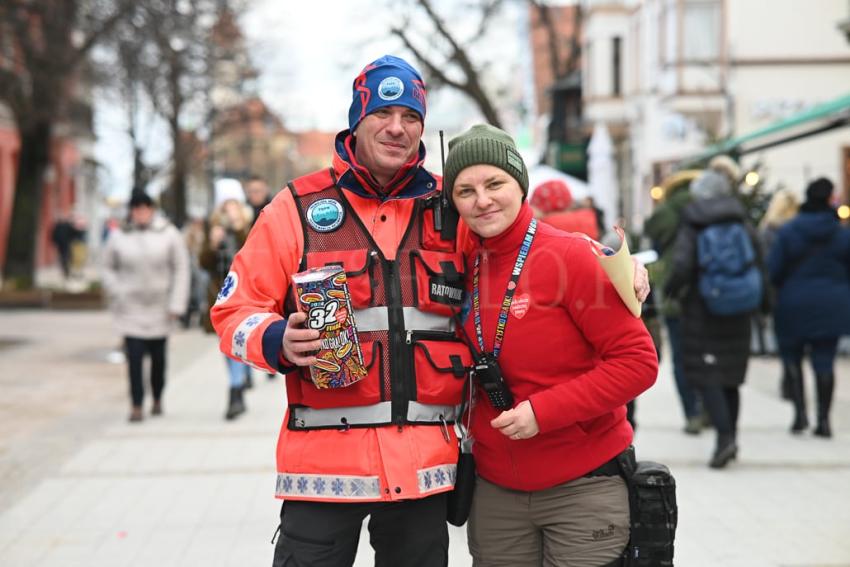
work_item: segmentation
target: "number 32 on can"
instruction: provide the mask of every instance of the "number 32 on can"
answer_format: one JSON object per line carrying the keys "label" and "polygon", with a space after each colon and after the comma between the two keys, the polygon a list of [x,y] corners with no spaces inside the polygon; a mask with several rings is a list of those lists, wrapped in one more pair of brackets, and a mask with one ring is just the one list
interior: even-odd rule
{"label": "number 32 on can", "polygon": [[311,307],[308,312],[307,327],[311,329],[322,330],[333,324],[338,324],[336,315],[339,305],[338,301],[331,300],[323,305],[315,307]]}

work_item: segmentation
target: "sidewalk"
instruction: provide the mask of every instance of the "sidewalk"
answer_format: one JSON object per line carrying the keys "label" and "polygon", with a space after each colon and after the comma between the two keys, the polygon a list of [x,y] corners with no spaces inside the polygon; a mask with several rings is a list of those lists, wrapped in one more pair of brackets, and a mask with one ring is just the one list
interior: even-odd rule
{"label": "sidewalk", "polygon": [[[119,342],[111,335],[108,316],[101,312],[0,312],[0,354],[2,358],[0,423],[0,565],[35,567],[271,566],[273,547],[269,542],[276,526],[280,502],[274,499],[274,449],[284,406],[283,382],[255,373],[255,388],[247,394],[248,413],[232,424],[223,421],[227,385],[224,364],[214,338],[195,330],[179,332],[170,339],[169,378],[162,417],[131,425],[126,422],[128,406],[124,365],[106,363],[106,353]],[[840,360],[833,426],[837,437],[830,441],[788,435],[791,408],[777,397],[778,365],[774,359],[753,359],[742,399],[740,458],[725,471],[712,471],[705,466],[713,446],[713,431],[692,438],[680,432],[682,421],[668,365],[664,364],[657,385],[638,401],[638,457],[667,463],[678,480],[679,515],[675,565],[687,567],[850,566],[850,360]],[[471,566],[463,529],[451,529],[451,566]],[[356,567],[372,565],[371,549],[364,533]],[[29,342],[8,344],[17,337]]]}

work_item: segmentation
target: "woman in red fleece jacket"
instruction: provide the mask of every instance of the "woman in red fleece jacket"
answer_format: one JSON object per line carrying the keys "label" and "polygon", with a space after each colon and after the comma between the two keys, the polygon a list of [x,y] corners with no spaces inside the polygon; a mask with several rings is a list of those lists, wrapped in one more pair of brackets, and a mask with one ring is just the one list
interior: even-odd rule
{"label": "woman in red fleece jacket", "polygon": [[[479,124],[450,142],[443,180],[462,219],[471,232],[468,262],[471,309],[464,326],[477,351],[494,355],[513,397],[512,409],[498,411],[477,387],[471,411],[471,433],[478,476],[468,528],[469,547],[476,566],[570,565],[583,567],[616,566],[629,538],[629,509],[627,489],[614,460],[632,444],[633,430],[626,420],[625,404],[652,385],[657,375],[657,355],[645,326],[626,309],[598,262],[587,240],[536,222],[525,199],[528,183],[527,170],[510,137],[502,130]],[[503,335],[497,333],[501,316]]]}

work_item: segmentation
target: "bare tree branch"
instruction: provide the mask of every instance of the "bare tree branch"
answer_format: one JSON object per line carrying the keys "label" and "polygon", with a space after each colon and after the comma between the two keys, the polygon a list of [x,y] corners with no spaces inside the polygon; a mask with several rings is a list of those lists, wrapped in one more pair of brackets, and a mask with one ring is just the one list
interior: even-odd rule
{"label": "bare tree branch", "polygon": [[104,39],[104,37],[111,33],[118,24],[130,15],[134,8],[135,4],[132,0],[123,0],[118,6],[113,14],[104,20],[102,24],[96,29],[90,32],[83,40],[80,46],[76,49],[68,62],[72,66],[78,64],[80,60],[87,56],[93,47]]}
{"label": "bare tree branch", "polygon": [[392,33],[399,37],[422,65],[426,67],[437,80],[466,94],[474,101],[484,116],[486,121],[498,127],[502,124],[498,112],[481,84],[479,73],[471,61],[467,53],[446,26],[431,4],[430,0],[417,0],[417,4],[424,10],[439,36],[444,39],[450,48],[451,53],[448,57],[448,61],[452,62],[459,67],[461,73],[467,80],[463,83],[450,79],[437,63],[430,59],[414,46],[404,31],[399,28],[393,28]]}
{"label": "bare tree branch", "polygon": [[458,82],[451,79],[434,63],[423,54],[411,41],[402,28],[392,28],[390,32],[399,37],[406,47],[427,70],[428,74],[432,76],[440,83],[454,88],[465,92],[468,88],[468,84]]}
{"label": "bare tree branch", "polygon": [[475,38],[479,38],[484,36],[492,19],[499,11],[503,4],[503,0],[490,0],[483,2],[481,9],[482,10],[479,23],[477,27],[477,32],[471,37]]}

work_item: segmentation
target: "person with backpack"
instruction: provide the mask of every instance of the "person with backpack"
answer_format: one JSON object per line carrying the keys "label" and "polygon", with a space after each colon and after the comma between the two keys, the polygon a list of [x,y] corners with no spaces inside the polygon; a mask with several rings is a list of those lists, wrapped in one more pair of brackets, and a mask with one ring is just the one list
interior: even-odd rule
{"label": "person with backpack", "polygon": [[791,434],[800,434],[808,427],[803,382],[802,359],[808,346],[817,386],[817,419],[814,435],[826,438],[832,437],[829,416],[834,387],[834,361],[839,337],[850,333],[850,231],[841,227],[835,210],[830,203],[833,190],[833,183],[824,177],[810,183],[806,192],[806,200],[797,216],[779,229],[768,256],[768,264],[771,280],[778,290],[774,319],[781,353],[788,372],[795,413],[791,429]]}
{"label": "person with backpack", "polygon": [[675,241],[671,269],[664,289],[669,295],[680,299],[681,305],[683,364],[686,378],[700,392],[717,434],[716,448],[709,464],[713,468],[723,468],[738,455],[737,426],[740,404],[739,388],[744,381],[750,352],[751,315],[765,304],[764,283],[764,265],[756,233],[748,222],[745,207],[733,194],[728,178],[714,170],[706,170],[691,185],[692,201],[683,208],[680,228]]}
{"label": "person with backpack", "polygon": [[657,204],[653,212],[644,222],[644,235],[650,239],[652,247],[660,255],[659,259],[648,267],[651,280],[657,284],[662,293],[658,294],[659,310],[666,328],[672,365],[674,381],[685,419],[684,433],[691,435],[698,435],[706,424],[704,407],[696,389],[691,386],[685,375],[682,359],[681,332],[681,307],[678,300],[662,291],[669,277],[674,245],[680,222],[682,209],[691,201],[690,184],[700,173],[696,170],[686,170],[670,176],[662,185],[664,189],[664,199]]}

